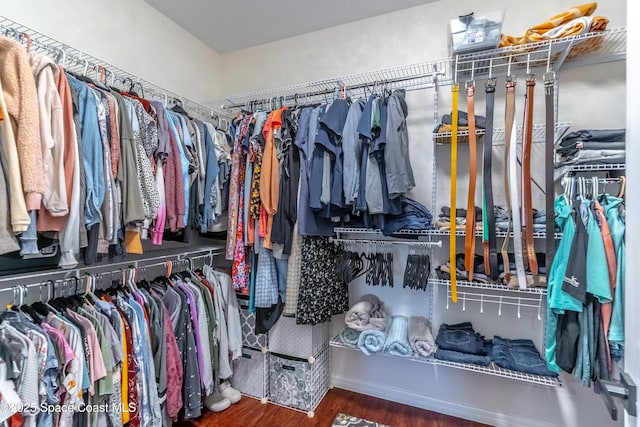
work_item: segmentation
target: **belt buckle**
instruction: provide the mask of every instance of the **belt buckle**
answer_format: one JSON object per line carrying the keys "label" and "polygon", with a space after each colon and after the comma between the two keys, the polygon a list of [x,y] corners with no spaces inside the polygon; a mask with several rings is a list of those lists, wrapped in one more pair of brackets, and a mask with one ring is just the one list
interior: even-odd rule
{"label": "belt buckle", "polygon": [[526,83],[529,84],[535,84],[536,79],[535,75],[536,74],[530,73],[526,75]]}
{"label": "belt buckle", "polygon": [[547,85],[552,85],[556,78],[556,74],[554,71],[550,71],[543,74],[543,80],[546,86]]}
{"label": "belt buckle", "polygon": [[488,78],[485,83],[485,88],[487,89],[491,89],[489,88],[495,89],[497,82],[496,78]]}

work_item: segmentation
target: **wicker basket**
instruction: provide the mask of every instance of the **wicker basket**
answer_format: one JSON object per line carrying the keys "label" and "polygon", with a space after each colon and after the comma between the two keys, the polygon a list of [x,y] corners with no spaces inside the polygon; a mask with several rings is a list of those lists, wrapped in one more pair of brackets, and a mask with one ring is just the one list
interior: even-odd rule
{"label": "wicker basket", "polygon": [[308,417],[313,417],[316,408],[329,389],[330,375],[330,360],[329,349],[326,345],[314,358],[313,364],[304,359],[275,354],[271,354],[269,364],[270,377],[269,400],[277,404],[307,412]]}
{"label": "wicker basket", "polygon": [[234,362],[234,374],[231,380],[232,386],[243,394],[260,399],[263,403],[267,402],[269,391],[269,353],[249,348],[244,347],[242,351],[242,357]]}
{"label": "wicker basket", "polygon": [[266,351],[268,347],[268,334],[256,334],[255,331],[256,314],[248,311],[247,301],[241,300],[240,303],[240,315],[242,331],[242,340],[243,346]]}
{"label": "wicker basket", "polygon": [[269,352],[276,353],[311,360],[324,346],[328,344],[330,324],[325,323],[314,325],[297,325],[295,318],[282,316],[269,332]]}

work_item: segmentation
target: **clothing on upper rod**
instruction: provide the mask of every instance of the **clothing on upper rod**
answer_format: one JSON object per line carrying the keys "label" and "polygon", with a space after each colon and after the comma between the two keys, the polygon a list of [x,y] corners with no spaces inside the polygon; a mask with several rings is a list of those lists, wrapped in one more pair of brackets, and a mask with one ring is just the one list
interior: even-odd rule
{"label": "clothing on upper rod", "polygon": [[[328,237],[334,235],[333,226],[345,222],[383,229],[386,235],[402,229],[431,229],[431,215],[425,207],[402,195],[416,186],[410,160],[406,120],[408,109],[403,90],[387,91],[381,86],[382,92],[353,102],[339,96],[343,92],[337,89],[337,98],[314,107],[286,108],[282,99],[275,103],[277,110],[250,112],[256,105],[238,114],[232,123],[234,142],[231,165],[229,215],[229,229],[237,232],[227,234],[226,258],[233,261],[233,277],[235,290],[250,295],[250,309],[267,309],[287,299],[286,313],[296,312],[298,323],[322,322],[344,307],[344,288],[339,285],[340,296],[328,296],[337,277],[331,276],[318,281],[316,289],[306,288],[316,282],[317,268],[307,268],[304,261],[297,263],[298,251],[305,246],[333,258],[337,255],[329,247]],[[303,312],[312,302],[306,298],[331,300],[325,311]],[[297,274],[288,274],[291,267],[309,280],[296,280]],[[289,266],[289,256],[296,257],[296,264]]]}
{"label": "clothing on upper rod", "polygon": [[231,159],[228,135],[211,124],[192,117],[179,104],[168,110],[161,102],[149,100],[90,79],[86,75],[70,73],[44,54],[26,51],[24,45],[0,35],[0,109],[5,119],[0,124],[2,167],[7,183],[1,187],[0,198],[7,199],[2,208],[8,219],[2,222],[0,249],[3,254],[19,249],[22,256],[39,254],[38,233],[55,233],[61,249],[60,267],[74,268],[83,248],[85,264],[92,264],[100,254],[110,258],[127,253],[142,253],[142,239],[149,239],[155,244],[161,244],[164,239],[188,242],[192,228],[204,233],[224,229],[229,163]]}

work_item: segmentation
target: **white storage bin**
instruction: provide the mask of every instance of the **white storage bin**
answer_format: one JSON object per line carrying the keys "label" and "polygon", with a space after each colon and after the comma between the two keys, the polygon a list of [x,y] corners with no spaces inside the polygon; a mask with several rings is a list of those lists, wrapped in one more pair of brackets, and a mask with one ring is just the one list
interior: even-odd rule
{"label": "white storage bin", "polygon": [[240,300],[240,316],[242,332],[242,344],[244,346],[256,349],[265,350],[268,348],[268,334],[256,334],[255,331],[256,314],[248,312],[248,302],[244,300]]}
{"label": "white storage bin", "polygon": [[242,356],[238,360],[234,361],[234,373],[231,379],[231,383],[234,388],[246,395],[261,399],[263,403],[267,402],[269,390],[269,353],[254,349],[244,347],[242,350]]}
{"label": "white storage bin", "polygon": [[272,353],[269,360],[270,372],[269,400],[277,404],[307,412],[309,417],[313,417],[315,409],[329,389],[330,375],[330,360],[329,349],[326,345],[313,359],[312,363],[305,359],[296,358]]}
{"label": "white storage bin", "polygon": [[451,20],[449,25],[450,35],[449,42],[451,54],[460,54],[489,49],[497,48],[500,42],[501,30],[504,12],[500,11],[495,11],[476,15],[472,14],[461,16]]}
{"label": "white storage bin", "polygon": [[315,355],[329,342],[329,332],[330,326],[329,322],[316,325],[296,325],[296,318],[281,316],[280,318],[269,332],[269,352],[276,353],[306,359],[312,358]]}

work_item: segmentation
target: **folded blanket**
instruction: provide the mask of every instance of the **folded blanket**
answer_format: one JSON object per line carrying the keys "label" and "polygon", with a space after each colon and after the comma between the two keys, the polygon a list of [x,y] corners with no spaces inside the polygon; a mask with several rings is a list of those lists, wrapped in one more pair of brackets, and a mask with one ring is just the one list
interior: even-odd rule
{"label": "folded blanket", "polygon": [[371,329],[362,331],[358,339],[357,347],[365,354],[369,355],[383,351],[387,335],[388,328],[391,322],[391,318],[388,317],[384,319],[385,324],[383,330]]}
{"label": "folded blanket", "polygon": [[359,335],[360,337],[361,332],[350,328],[344,328],[339,334],[341,339],[345,344],[356,347],[358,343]]}
{"label": "folded blanket", "polygon": [[395,356],[410,357],[414,354],[408,339],[408,318],[404,316],[393,316],[388,332],[384,346],[384,351]]}
{"label": "folded blanket", "polygon": [[345,314],[345,323],[348,327],[357,331],[362,331],[372,329],[383,331],[386,327],[386,323],[385,320],[389,315],[384,311],[382,302],[375,295],[367,294],[362,297],[359,302],[353,305],[349,311]]}
{"label": "folded blanket", "polygon": [[528,29],[523,37],[516,37],[504,35],[501,36],[500,47],[519,45],[553,39],[563,37],[580,35],[592,31],[601,31],[605,30],[608,23],[608,19],[601,16],[592,16],[598,4],[594,2],[572,8],[567,11],[553,17],[546,21]]}
{"label": "folded blanket", "polygon": [[436,350],[435,342],[432,334],[430,322],[425,317],[415,316],[409,317],[408,330],[408,338],[411,346],[416,355],[424,357],[430,357]]}

